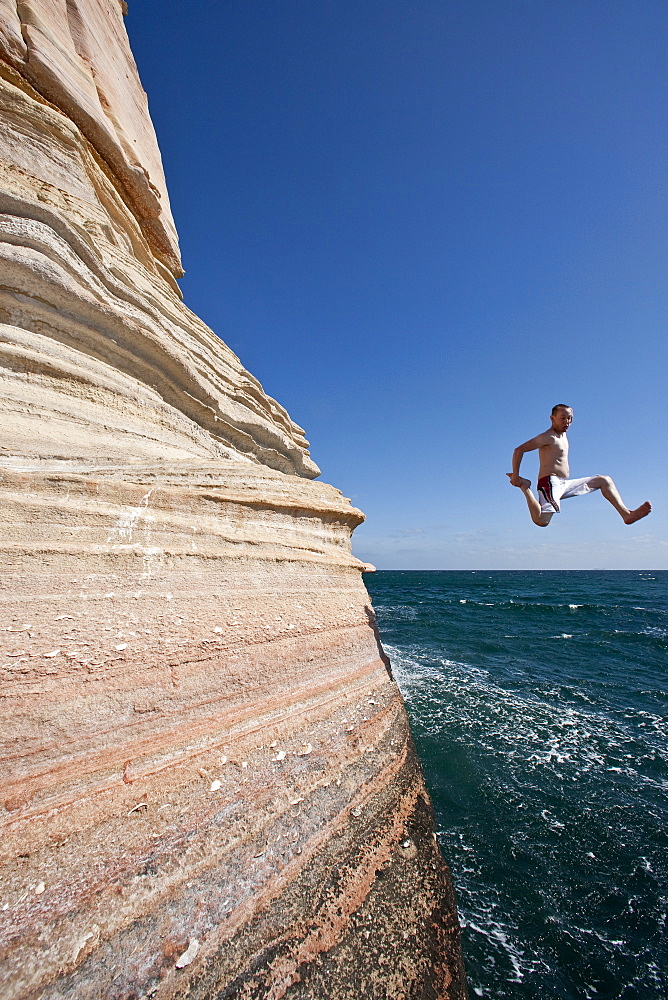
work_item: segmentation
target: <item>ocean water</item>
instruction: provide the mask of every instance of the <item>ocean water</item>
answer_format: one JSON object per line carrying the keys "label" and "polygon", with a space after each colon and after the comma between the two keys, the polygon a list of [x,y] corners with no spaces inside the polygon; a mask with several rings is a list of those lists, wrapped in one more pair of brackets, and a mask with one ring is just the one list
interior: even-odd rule
{"label": "ocean water", "polygon": [[668,572],[425,572],[383,571],[365,577],[377,615],[381,636],[406,701],[414,735],[436,811],[439,840],[456,882],[471,997],[520,1000],[666,1000],[668,996]]}

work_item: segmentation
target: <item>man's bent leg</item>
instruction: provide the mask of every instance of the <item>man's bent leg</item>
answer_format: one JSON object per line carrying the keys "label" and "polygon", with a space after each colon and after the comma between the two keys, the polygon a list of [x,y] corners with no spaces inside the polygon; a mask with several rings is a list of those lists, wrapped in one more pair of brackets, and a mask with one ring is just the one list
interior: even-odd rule
{"label": "man's bent leg", "polygon": [[[552,518],[552,513],[546,513],[543,511],[540,503],[531,491],[531,482],[527,479],[521,478],[519,486],[525,496],[532,521],[538,526],[547,526]],[[507,473],[508,477],[512,474]]]}
{"label": "man's bent leg", "polygon": [[649,514],[652,508],[649,502],[644,503],[634,510],[630,510],[623,502],[614,482],[609,476],[595,476],[590,480],[589,484],[592,489],[600,489],[602,494],[618,512],[626,524],[632,524]]}

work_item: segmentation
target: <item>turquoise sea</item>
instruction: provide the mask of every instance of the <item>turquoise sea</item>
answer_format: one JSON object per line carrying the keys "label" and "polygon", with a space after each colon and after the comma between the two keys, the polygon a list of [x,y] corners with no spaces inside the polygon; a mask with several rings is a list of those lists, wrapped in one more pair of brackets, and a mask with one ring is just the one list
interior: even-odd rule
{"label": "turquoise sea", "polygon": [[668,572],[432,572],[382,571],[365,577],[377,615],[381,636],[407,704],[414,736],[436,809],[438,835],[457,888],[471,998],[526,1000],[665,1000],[668,996],[668,676]]}

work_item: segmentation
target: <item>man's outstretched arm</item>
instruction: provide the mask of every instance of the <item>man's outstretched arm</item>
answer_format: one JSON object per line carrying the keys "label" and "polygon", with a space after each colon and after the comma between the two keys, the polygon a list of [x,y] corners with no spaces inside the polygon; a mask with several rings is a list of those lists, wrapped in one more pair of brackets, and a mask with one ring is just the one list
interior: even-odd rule
{"label": "man's outstretched arm", "polygon": [[515,486],[520,487],[522,484],[522,478],[519,473],[522,459],[525,453],[539,448],[541,444],[540,437],[536,437],[516,447],[513,453],[512,464],[512,471],[509,475],[510,483]]}
{"label": "man's outstretched arm", "polygon": [[513,452],[512,467],[513,471],[507,474],[511,484],[521,489],[525,497],[532,521],[538,526],[547,527],[552,517],[552,512],[543,512],[541,504],[531,491],[531,481],[520,476],[519,472],[522,459],[525,453],[539,448],[546,443],[544,435],[540,435],[518,446]]}

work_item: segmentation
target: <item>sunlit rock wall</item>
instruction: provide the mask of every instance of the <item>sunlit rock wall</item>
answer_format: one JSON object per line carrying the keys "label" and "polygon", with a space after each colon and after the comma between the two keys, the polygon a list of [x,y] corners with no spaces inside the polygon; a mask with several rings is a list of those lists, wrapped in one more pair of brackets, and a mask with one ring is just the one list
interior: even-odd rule
{"label": "sunlit rock wall", "polygon": [[435,844],[431,810],[398,692],[381,649],[349,536],[362,517],[336,489],[318,482],[302,431],[207,327],[181,303],[179,252],[156,142],[117,0],[0,0],[0,668],[2,672],[2,799],[0,805],[0,996],[14,1000],[170,998],[464,997],[456,918],[449,877]]}

